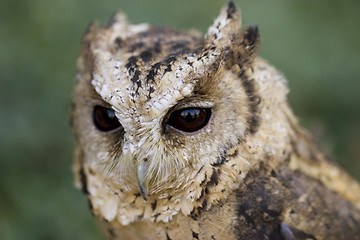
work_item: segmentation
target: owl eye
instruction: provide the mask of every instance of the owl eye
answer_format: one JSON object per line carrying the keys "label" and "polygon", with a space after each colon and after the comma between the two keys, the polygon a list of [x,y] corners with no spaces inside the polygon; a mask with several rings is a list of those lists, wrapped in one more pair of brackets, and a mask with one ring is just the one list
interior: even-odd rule
{"label": "owl eye", "polygon": [[121,126],[113,110],[100,106],[95,106],[93,113],[93,120],[95,125],[100,131],[104,131],[105,132],[113,130]]}
{"label": "owl eye", "polygon": [[173,112],[170,116],[168,123],[171,126],[179,130],[186,132],[195,132],[205,127],[209,121],[212,114],[212,110],[209,108],[183,108],[185,109],[180,109]]}

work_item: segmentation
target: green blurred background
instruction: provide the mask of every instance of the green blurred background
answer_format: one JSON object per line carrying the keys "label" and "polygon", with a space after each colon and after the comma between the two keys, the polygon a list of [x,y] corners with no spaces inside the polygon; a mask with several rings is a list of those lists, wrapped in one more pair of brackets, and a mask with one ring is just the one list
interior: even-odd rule
{"label": "green blurred background", "polygon": [[[105,0],[101,1],[87,0],[1,0],[0,7],[0,239],[103,239],[87,208],[87,204],[82,193],[74,188],[71,170],[73,137],[68,123],[68,114],[74,77],[76,73],[76,59],[79,54],[81,36],[90,21],[97,18],[103,25],[117,9],[123,9],[131,21],[175,26],[184,29],[195,28],[205,32],[226,1],[214,0],[184,0],[180,1],[158,0],[121,1]],[[360,32],[360,1],[321,1],[305,0],[301,1],[275,0],[238,1],[237,5],[242,9],[244,24],[258,24],[263,39],[261,55],[283,72],[289,80],[290,89],[289,100],[301,123],[311,130],[322,148],[354,176],[360,179]]]}

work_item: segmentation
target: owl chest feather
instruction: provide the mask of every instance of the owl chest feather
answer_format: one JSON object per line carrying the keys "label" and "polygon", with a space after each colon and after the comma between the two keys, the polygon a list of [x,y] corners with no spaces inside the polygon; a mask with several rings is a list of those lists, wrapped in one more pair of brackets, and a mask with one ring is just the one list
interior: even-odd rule
{"label": "owl chest feather", "polygon": [[[100,181],[90,174],[86,176],[88,193],[92,211],[96,215],[101,226],[108,239],[244,239],[350,239],[359,234],[360,214],[360,208],[351,204],[340,194],[336,192],[336,187],[322,179],[311,177],[305,167],[299,167],[296,162],[310,162],[306,159],[298,160],[312,154],[313,158],[310,167],[317,167],[324,163],[321,154],[317,152],[308,153],[293,151],[280,163],[276,165],[265,164],[272,159],[259,162],[256,167],[241,176],[244,166],[236,165],[239,161],[239,151],[244,149],[235,148],[228,151],[227,159],[222,163],[200,171],[197,175],[198,179],[178,193],[173,191],[173,196],[166,194],[155,195],[154,199],[143,200],[137,190],[133,195],[130,191],[122,193],[111,191],[109,187],[99,185]],[[238,182],[234,183],[227,182],[230,176],[222,173],[230,168],[234,170],[233,175],[237,176]],[[324,164],[323,167],[331,171],[333,166]],[[351,184],[345,180],[344,184]],[[201,194],[194,194],[197,190]]]}
{"label": "owl chest feather", "polygon": [[[165,221],[155,218],[161,216],[156,214],[146,220],[143,212],[134,222],[124,225],[115,219],[110,221],[100,217],[99,222],[108,239],[170,239],[174,240],[187,239],[313,239],[351,239],[359,234],[360,215],[360,211],[335,192],[328,189],[318,180],[313,179],[297,169],[292,169],[285,163],[275,169],[263,165],[257,170],[249,172],[242,182],[236,189],[228,194],[226,198],[222,198],[210,207],[198,206],[195,213],[185,214],[180,211],[171,216],[171,218]],[[149,216],[159,210],[170,206],[168,205],[162,206],[161,203],[151,203],[152,212]],[[208,199],[212,196],[204,195],[203,199]],[[131,212],[123,212],[124,216]]]}

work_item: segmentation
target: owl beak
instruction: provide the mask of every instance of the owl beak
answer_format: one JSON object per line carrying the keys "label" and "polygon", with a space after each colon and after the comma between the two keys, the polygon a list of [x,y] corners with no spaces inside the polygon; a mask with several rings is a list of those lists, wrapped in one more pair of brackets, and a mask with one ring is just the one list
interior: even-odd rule
{"label": "owl beak", "polygon": [[148,199],[147,192],[146,188],[143,182],[138,181],[138,184],[141,195],[145,201]]}
{"label": "owl beak", "polygon": [[147,165],[145,161],[141,161],[137,168],[137,175],[138,185],[140,192],[140,193],[144,200],[147,200],[148,198],[148,181],[146,178]]}

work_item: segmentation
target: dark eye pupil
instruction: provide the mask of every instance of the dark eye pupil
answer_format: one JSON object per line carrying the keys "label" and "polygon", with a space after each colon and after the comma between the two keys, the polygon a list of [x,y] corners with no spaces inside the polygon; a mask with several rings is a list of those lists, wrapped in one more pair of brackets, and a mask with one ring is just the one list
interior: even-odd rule
{"label": "dark eye pupil", "polygon": [[186,109],[180,112],[181,118],[184,121],[190,123],[195,121],[201,117],[203,117],[200,115],[204,112],[199,109]]}
{"label": "dark eye pupil", "polygon": [[114,111],[108,108],[107,108],[100,106],[95,106],[93,114],[93,118],[95,126],[101,131],[110,131],[117,128],[121,125],[115,115]]}
{"label": "dark eye pupil", "polygon": [[170,117],[169,120],[168,124],[174,127],[175,128],[185,132],[194,132],[199,130],[206,126],[210,119],[212,113],[211,109],[207,108],[184,108],[186,109],[181,109],[173,112]]}

